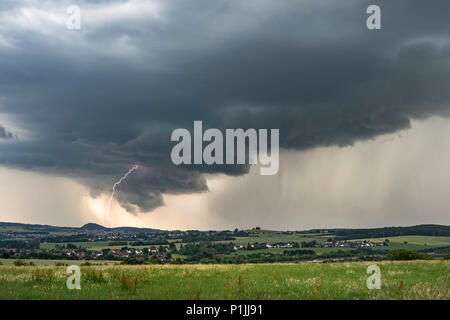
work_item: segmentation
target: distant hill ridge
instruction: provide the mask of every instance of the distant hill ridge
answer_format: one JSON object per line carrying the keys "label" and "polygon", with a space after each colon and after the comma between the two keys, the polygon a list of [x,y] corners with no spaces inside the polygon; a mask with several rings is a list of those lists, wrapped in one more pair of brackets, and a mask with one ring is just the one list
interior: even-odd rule
{"label": "distant hill ridge", "polygon": [[412,226],[404,227],[385,227],[381,228],[361,229],[329,229],[329,231],[334,233],[338,237],[343,240],[357,239],[360,238],[367,238],[365,237],[374,238],[414,235],[421,236],[450,236],[450,226],[430,224],[423,224],[421,225]]}
{"label": "distant hill ridge", "polygon": [[84,225],[80,228],[80,229],[88,231],[103,231],[112,232],[116,231],[123,232],[137,232],[141,231],[148,232],[156,232],[161,231],[163,230],[147,228],[129,227],[122,227],[108,228],[98,224],[94,223],[88,223]]}
{"label": "distant hill ridge", "polygon": [[[304,230],[299,232],[321,232],[325,231],[335,235],[342,240],[347,239],[367,238],[368,237],[374,238],[413,235],[434,236],[450,236],[450,226],[431,224],[423,224],[421,225],[402,227],[365,228],[345,229],[344,228],[316,229]],[[82,232],[87,233],[116,232],[129,233],[152,232],[168,232],[165,230],[153,229],[149,228],[127,227],[120,227],[110,228],[94,223],[88,223],[80,227],[65,227],[46,225],[18,223],[14,222],[0,222],[0,233],[9,232],[31,232],[35,233],[54,232]],[[171,230],[175,232],[180,230]]]}
{"label": "distant hill ridge", "polygon": [[129,227],[124,227],[108,228],[98,224],[94,223],[88,223],[80,227],[66,227],[46,225],[34,224],[19,223],[11,222],[0,222],[0,232],[32,232],[36,233],[55,232],[127,232],[131,233],[148,232],[158,232],[163,231],[158,229],[145,228]]}
{"label": "distant hill ridge", "polygon": [[84,225],[79,229],[86,230],[107,230],[109,229],[105,227],[95,223],[88,223]]}

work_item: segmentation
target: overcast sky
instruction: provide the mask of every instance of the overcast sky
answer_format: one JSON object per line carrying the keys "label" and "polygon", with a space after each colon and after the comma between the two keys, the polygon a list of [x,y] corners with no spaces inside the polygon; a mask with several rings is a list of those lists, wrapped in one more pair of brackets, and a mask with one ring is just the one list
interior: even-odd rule
{"label": "overcast sky", "polygon": [[[140,168],[117,188],[111,212],[115,224],[172,229],[242,228],[257,225],[268,228],[299,229],[317,227],[363,227],[428,223],[449,224],[450,156],[450,36],[450,2],[409,0],[386,1],[292,0],[187,0],[156,1],[94,0],[72,1],[4,0],[0,4],[0,180],[0,220],[63,225],[80,225],[87,222],[106,224],[105,212],[112,185],[136,163]],[[256,167],[236,166],[174,166],[170,159],[170,133],[177,128],[192,128],[193,120],[202,120],[205,128],[280,128],[280,172],[275,176],[260,176]],[[381,6],[381,30],[367,30],[366,9],[371,3]],[[73,3],[81,8],[81,30],[66,29],[67,7]]]}

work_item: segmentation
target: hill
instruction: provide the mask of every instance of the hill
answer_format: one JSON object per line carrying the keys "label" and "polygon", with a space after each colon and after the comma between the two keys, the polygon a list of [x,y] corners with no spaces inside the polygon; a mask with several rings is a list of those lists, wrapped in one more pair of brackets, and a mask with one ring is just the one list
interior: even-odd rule
{"label": "hill", "polygon": [[88,223],[84,225],[79,229],[89,231],[106,231],[109,229],[105,227],[98,224],[92,223]]}
{"label": "hill", "polygon": [[0,238],[7,236],[9,237],[13,236],[24,237],[31,237],[47,235],[56,235],[54,234],[63,235],[85,234],[94,233],[118,233],[133,234],[144,233],[163,232],[162,230],[146,228],[126,227],[109,228],[93,223],[88,223],[80,227],[64,227],[47,225],[4,222],[0,222]]}

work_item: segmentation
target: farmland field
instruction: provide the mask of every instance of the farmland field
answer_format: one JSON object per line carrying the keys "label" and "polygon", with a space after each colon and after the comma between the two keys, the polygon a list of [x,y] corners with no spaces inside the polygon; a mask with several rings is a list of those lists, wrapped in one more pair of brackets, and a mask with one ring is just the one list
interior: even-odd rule
{"label": "farmland field", "polygon": [[0,266],[0,299],[225,299],[450,299],[450,261],[376,262],[381,270],[381,290],[369,290],[366,285],[367,276],[366,269],[372,263],[364,262],[340,263],[256,264],[230,265],[157,265],[133,266],[96,266],[82,267],[81,290],[69,290],[66,286],[67,275],[65,267],[44,266],[24,267]]}
{"label": "farmland field", "polygon": [[[407,244],[423,246],[450,246],[450,237],[423,236],[416,236],[410,235],[408,236],[400,236],[383,238],[379,238],[361,239],[364,240],[368,240],[374,242],[382,242],[386,239],[388,239],[392,245],[393,244]],[[355,239],[351,241],[356,241]]]}

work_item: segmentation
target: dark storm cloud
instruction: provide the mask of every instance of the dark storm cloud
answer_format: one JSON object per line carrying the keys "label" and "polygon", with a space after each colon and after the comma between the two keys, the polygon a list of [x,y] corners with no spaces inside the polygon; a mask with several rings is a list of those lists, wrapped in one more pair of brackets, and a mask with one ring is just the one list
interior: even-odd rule
{"label": "dark storm cloud", "polygon": [[11,139],[15,136],[12,133],[7,130],[2,126],[0,124],[0,139]]}
{"label": "dark storm cloud", "polygon": [[[318,146],[345,145],[409,127],[409,119],[448,114],[450,98],[448,87],[450,74],[449,1],[394,1],[275,1],[180,1],[161,2],[156,14],[146,14],[147,7],[132,10],[113,7],[126,2],[82,1],[82,31],[67,31],[64,25],[47,23],[45,12],[65,15],[65,8],[60,2],[40,8],[31,19],[18,8],[34,2],[6,2],[0,6],[4,24],[0,23],[0,114],[7,114],[24,133],[13,143],[1,148],[0,163],[7,166],[26,168],[73,177],[89,187],[93,195],[109,191],[113,183],[136,162],[141,168],[123,184],[118,199],[128,211],[150,210],[163,204],[161,193],[186,193],[207,191],[206,182],[202,174],[220,172],[236,175],[249,172],[246,166],[176,167],[170,162],[170,132],[178,127],[191,128],[194,120],[202,120],[205,127],[230,128],[280,128],[281,147],[301,150]],[[382,30],[367,31],[365,10],[369,4],[379,4],[382,10]],[[141,5],[145,2],[134,1],[130,4]]]}

